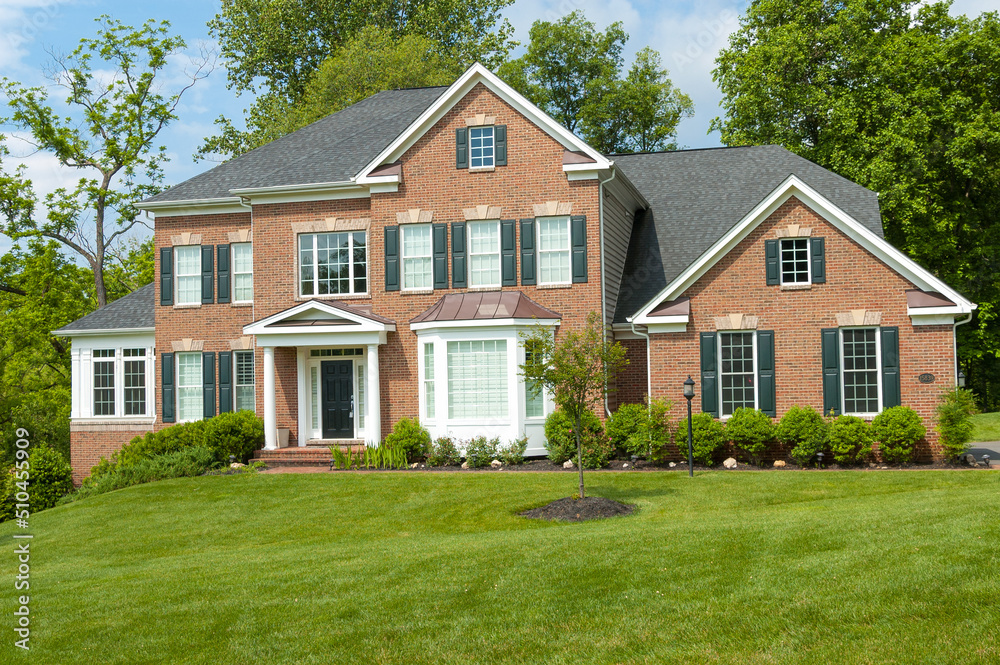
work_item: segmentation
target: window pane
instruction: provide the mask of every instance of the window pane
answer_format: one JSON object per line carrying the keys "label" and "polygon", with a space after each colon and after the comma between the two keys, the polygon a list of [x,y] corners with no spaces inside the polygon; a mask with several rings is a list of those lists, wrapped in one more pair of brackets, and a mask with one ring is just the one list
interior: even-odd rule
{"label": "window pane", "polygon": [[354,264],[354,293],[367,293],[367,256],[366,237],[364,232],[357,232],[353,234],[354,254],[353,258]]}
{"label": "window pane", "polygon": [[366,404],[365,365],[361,364],[356,365],[358,386],[357,395],[357,421],[359,429],[363,429],[365,426]]}
{"label": "window pane", "polygon": [[432,250],[431,225],[404,225],[403,230],[403,260],[404,288],[432,288]]}
{"label": "window pane", "polygon": [[720,333],[721,347],[721,369],[722,415],[731,415],[738,407],[755,408],[755,377],[753,351],[753,340],[754,336],[752,332],[743,332],[727,333]]}
{"label": "window pane", "polygon": [[237,351],[235,357],[236,411],[242,410],[255,411],[255,388],[254,351]]}
{"label": "window pane", "polygon": [[[544,400],[541,386],[533,382],[526,381],[525,385],[526,397],[525,414],[527,418],[539,418],[544,416]],[[537,361],[535,351],[525,350],[526,364],[530,364]]]}
{"label": "window pane", "polygon": [[508,384],[505,340],[448,342],[447,350],[449,409],[449,418],[455,419],[488,418],[502,418],[508,416]]}
{"label": "window pane", "polygon": [[553,219],[539,219],[539,282],[543,284],[558,283],[569,283],[571,279],[571,268],[569,218],[555,218]]}
{"label": "window pane", "polygon": [[423,382],[426,417],[429,419],[434,419],[436,414],[434,371],[434,344],[423,344],[424,354],[424,373]]}
{"label": "window pane", "polygon": [[201,302],[201,277],[200,246],[181,246],[175,248],[176,252],[177,274],[177,304],[197,304]]}
{"label": "window pane", "polygon": [[809,283],[808,238],[781,239],[781,266],[782,276],[781,280],[783,284]]}
{"label": "window pane", "polygon": [[320,416],[319,409],[319,386],[318,367],[312,366],[310,369],[310,382],[311,390],[310,394],[311,402],[311,421],[312,429],[315,433],[319,431],[319,420]]}
{"label": "window pane", "polygon": [[500,237],[499,222],[491,221],[489,222],[469,222],[470,286],[500,286]]}
{"label": "window pane", "polygon": [[239,302],[248,302],[253,300],[252,255],[252,243],[238,243],[232,245],[234,285],[234,299]]}
{"label": "window pane", "polygon": [[93,356],[103,358],[112,358],[112,360],[94,361],[93,366],[93,380],[94,384],[93,411],[94,416],[109,416],[115,414],[115,396],[114,373],[115,364],[114,359],[114,350],[96,350]]}
{"label": "window pane", "polygon": [[471,128],[469,132],[470,140],[470,166],[474,168],[494,166],[494,129],[491,125],[490,127],[477,127]]}
{"label": "window pane", "polygon": [[878,372],[878,360],[876,346],[877,328],[842,330],[843,347],[844,412],[849,413],[875,413],[879,411]]}
{"label": "window pane", "polygon": [[[124,415],[145,415],[146,411],[145,360],[125,360],[124,365]],[[124,355],[133,356],[129,353],[138,351],[144,353],[144,349],[134,350],[126,349]]]}
{"label": "window pane", "polygon": [[202,357],[200,353],[179,353],[178,358],[178,416],[180,421],[200,420],[203,416],[202,363]]}

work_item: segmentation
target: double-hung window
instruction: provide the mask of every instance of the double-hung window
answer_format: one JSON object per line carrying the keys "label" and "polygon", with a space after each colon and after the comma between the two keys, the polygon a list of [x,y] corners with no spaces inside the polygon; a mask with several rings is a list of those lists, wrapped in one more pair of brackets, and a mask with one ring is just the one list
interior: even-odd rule
{"label": "double-hung window", "polygon": [[202,354],[198,352],[177,353],[177,390],[178,422],[184,422],[202,419],[204,414],[203,397]]}
{"label": "double-hung window", "polygon": [[[540,418],[544,417],[544,397],[542,386],[535,382],[529,381],[525,381],[525,418]],[[541,358],[539,353],[526,344],[525,349],[525,363],[529,365],[538,362]]]}
{"label": "double-hung window", "polygon": [[237,411],[244,410],[255,411],[255,385],[254,352],[250,350],[235,351],[235,406]]}
{"label": "double-hung window", "polygon": [[560,217],[556,218],[538,218],[538,242],[539,284],[569,284],[571,280],[571,250],[570,217]]}
{"label": "double-hung window", "polygon": [[780,264],[781,284],[785,285],[796,284],[809,284],[811,280],[809,254],[809,238],[802,237],[800,238],[785,238],[780,240]]}
{"label": "double-hung window", "polygon": [[878,413],[880,409],[879,370],[879,339],[878,328],[845,328],[840,331],[842,343],[843,412],[849,414],[871,414]]}
{"label": "double-hung window", "polygon": [[146,350],[142,348],[125,348],[123,352],[124,408],[124,416],[146,415]]}
{"label": "double-hung window", "polygon": [[433,420],[436,416],[434,360],[434,343],[423,343],[423,355],[424,367],[422,381],[425,409],[425,417],[429,420]]}
{"label": "double-hung window", "polygon": [[495,151],[494,130],[494,126],[483,126],[469,128],[470,150],[470,167],[474,169],[477,168],[489,168],[495,166]]}
{"label": "double-hung window", "polygon": [[433,288],[432,266],[432,230],[430,224],[418,224],[416,225],[402,225],[403,283],[403,289],[428,289]]}
{"label": "double-hung window", "polygon": [[201,247],[197,245],[175,247],[176,263],[176,291],[177,295],[176,304],[181,305],[188,305],[201,304],[202,300],[201,281]]}
{"label": "double-hung window", "polygon": [[300,295],[305,296],[361,293],[367,293],[367,248],[365,232],[348,232],[342,233],[304,234],[299,236],[299,247]]}
{"label": "double-hung window", "polygon": [[500,225],[499,221],[478,221],[468,223],[470,278],[469,283],[471,287],[501,286],[501,258]]}
{"label": "double-hung window", "polygon": [[93,404],[93,416],[115,416],[115,357],[116,353],[114,349],[94,349],[93,354],[93,381],[94,385]]}
{"label": "double-hung window", "polygon": [[448,395],[448,419],[477,419],[506,418],[508,414],[508,385],[507,340],[476,340],[472,341],[448,341],[447,346]]}
{"label": "double-hung window", "polygon": [[738,407],[756,408],[756,400],[755,381],[756,373],[754,347],[754,333],[750,331],[719,332],[720,356],[721,413],[723,417],[732,415]]}
{"label": "double-hung window", "polygon": [[253,301],[253,276],[252,243],[237,243],[232,245],[233,281],[233,301],[239,303],[247,303]]}

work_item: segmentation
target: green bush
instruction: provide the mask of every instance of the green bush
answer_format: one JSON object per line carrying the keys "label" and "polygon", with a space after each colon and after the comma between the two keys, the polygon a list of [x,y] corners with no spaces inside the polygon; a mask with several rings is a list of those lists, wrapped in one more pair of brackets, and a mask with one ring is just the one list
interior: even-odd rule
{"label": "green bush", "polygon": [[427,429],[421,426],[418,419],[402,418],[394,424],[393,431],[385,438],[385,443],[394,448],[399,448],[405,451],[409,460],[414,461],[425,458],[431,452],[431,437]]}
{"label": "green bush", "polygon": [[760,466],[769,441],[774,438],[774,426],[770,418],[760,410],[740,407],[736,409],[725,425],[724,430],[726,435],[735,445],[746,453],[754,464]]}
{"label": "green bush", "polygon": [[100,476],[87,478],[78,492],[67,497],[66,501],[72,501],[132,486],[171,478],[197,476],[202,475],[208,470],[219,465],[216,452],[205,446],[192,446],[180,450],[156,455],[137,460],[129,465],[119,464],[114,466],[106,473]]}
{"label": "green bush", "polygon": [[263,447],[265,435],[263,421],[252,412],[246,410],[237,412],[227,412],[205,421],[204,445],[214,452],[217,462],[228,462],[230,456],[234,456],[240,463],[246,463],[256,450]]}
{"label": "green bush", "polygon": [[[546,418],[545,425],[546,447],[549,459],[556,464],[561,464],[567,460],[572,459],[575,463],[577,455],[577,446],[573,430],[574,424],[562,409],[557,409]],[[596,415],[587,410],[582,417],[582,427],[581,444],[584,449],[590,448],[595,450],[611,449],[611,445],[605,438],[602,424]],[[610,459],[610,451],[606,458]]]}
{"label": "green bush", "polygon": [[[693,457],[695,461],[705,466],[712,466],[714,462],[713,455],[725,442],[724,432],[722,424],[708,413],[697,413],[692,416],[692,441]],[[686,457],[687,449],[688,422],[686,417],[679,421],[676,433],[675,445]]]}
{"label": "green bush", "polygon": [[461,456],[452,438],[446,436],[440,437],[434,441],[431,452],[427,459],[427,464],[434,467],[445,466],[458,466],[461,462]]}
{"label": "green bush", "polygon": [[940,442],[948,457],[955,458],[965,453],[968,449],[968,443],[972,438],[973,426],[970,418],[978,412],[974,399],[974,394],[969,390],[956,388],[943,394],[937,409],[937,417],[938,423],[936,428],[940,434]]}
{"label": "green bush", "polygon": [[509,442],[498,450],[499,458],[505,465],[518,465],[524,463],[524,454],[528,444],[528,440],[527,436],[523,436]]}
{"label": "green bush", "polygon": [[[27,460],[21,460],[4,475],[0,499],[0,519],[5,520],[15,517],[16,503],[28,503],[32,514],[54,506],[61,497],[73,491],[72,474],[71,466],[61,454],[47,445],[43,443],[31,445]],[[27,492],[28,501],[18,500],[17,495],[22,492]]]}
{"label": "green bush", "polygon": [[[583,441],[582,452],[582,464],[585,469],[594,469],[606,467],[614,454],[614,448],[602,432],[596,436],[589,436]],[[575,454],[572,461],[576,461]]]}
{"label": "green bush", "polygon": [[842,415],[836,418],[829,427],[828,434],[828,439],[831,451],[838,464],[847,465],[861,462],[869,458],[872,451],[873,435],[871,426],[859,417]]}
{"label": "green bush", "polygon": [[499,438],[488,439],[484,436],[478,436],[468,442],[466,448],[466,461],[469,468],[477,468],[487,466],[496,458],[500,444]]}
{"label": "green bush", "polygon": [[800,466],[807,466],[819,452],[823,450],[826,443],[828,424],[819,413],[809,407],[793,406],[781,419],[776,429],[776,438],[785,444],[791,447],[791,455]]}
{"label": "green bush", "polygon": [[884,410],[875,417],[872,423],[872,430],[875,438],[879,443],[879,450],[884,463],[901,463],[911,461],[917,442],[926,435],[926,430],[919,415],[908,406],[896,406]]}
{"label": "green bush", "polygon": [[648,407],[644,404],[625,404],[620,406],[606,422],[606,435],[611,444],[618,450],[625,451],[629,450],[629,440],[642,429],[648,417]]}

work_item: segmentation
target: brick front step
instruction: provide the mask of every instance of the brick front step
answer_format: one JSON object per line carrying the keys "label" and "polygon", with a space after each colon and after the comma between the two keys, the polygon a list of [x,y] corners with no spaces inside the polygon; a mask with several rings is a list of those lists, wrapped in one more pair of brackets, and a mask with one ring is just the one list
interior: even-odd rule
{"label": "brick front step", "polygon": [[256,450],[253,457],[264,462],[270,467],[289,466],[326,466],[330,464],[331,458],[330,450],[325,446],[293,447],[272,450]]}

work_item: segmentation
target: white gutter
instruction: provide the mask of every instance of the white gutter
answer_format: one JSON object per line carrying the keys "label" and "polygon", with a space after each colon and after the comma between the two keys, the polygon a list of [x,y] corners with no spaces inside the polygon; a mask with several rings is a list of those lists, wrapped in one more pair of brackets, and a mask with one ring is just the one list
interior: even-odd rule
{"label": "white gutter", "polygon": [[151,327],[147,328],[130,328],[108,329],[90,329],[82,330],[60,331],[61,330],[50,331],[50,335],[62,337],[93,336],[134,334],[143,333],[152,333],[155,329]]}
{"label": "white gutter", "polygon": [[[611,166],[611,176],[606,180],[600,181],[599,190],[599,228],[600,264],[601,310],[602,330],[607,334],[606,311],[605,265],[604,202],[604,189],[605,185],[615,179],[618,171]],[[611,416],[607,386],[607,381],[605,381],[604,409],[607,416]]]}

